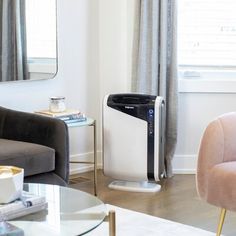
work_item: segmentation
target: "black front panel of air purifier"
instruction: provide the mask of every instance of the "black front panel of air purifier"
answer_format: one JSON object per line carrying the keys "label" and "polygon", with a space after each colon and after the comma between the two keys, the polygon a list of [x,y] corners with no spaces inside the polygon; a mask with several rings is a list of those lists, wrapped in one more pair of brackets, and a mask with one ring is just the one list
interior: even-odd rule
{"label": "black front panel of air purifier", "polygon": [[156,96],[147,95],[139,94],[114,94],[109,96],[107,102],[107,106],[131,116],[141,119],[147,122],[147,135],[147,176],[149,181],[155,181],[154,172],[154,139],[155,131],[154,133],[155,127],[155,111],[154,109]]}
{"label": "black front panel of air purifier", "polygon": [[153,108],[149,108],[147,111],[148,132],[147,142],[148,146],[147,151],[148,152],[147,155],[147,167],[148,173],[147,173],[149,182],[150,181],[154,181],[155,180],[154,171],[154,145],[155,147],[154,140],[155,121],[154,123],[155,116],[154,111],[154,106]]}

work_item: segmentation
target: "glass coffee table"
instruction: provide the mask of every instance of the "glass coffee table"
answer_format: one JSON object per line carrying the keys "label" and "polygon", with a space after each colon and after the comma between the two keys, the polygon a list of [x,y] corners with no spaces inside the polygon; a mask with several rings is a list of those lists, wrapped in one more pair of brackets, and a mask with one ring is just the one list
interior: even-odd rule
{"label": "glass coffee table", "polygon": [[25,236],[38,236],[45,235],[56,236],[61,235],[65,236],[76,235],[83,235],[89,232],[101,224],[106,216],[106,205],[96,197],[87,193],[70,188],[44,184],[24,184],[24,190],[37,195],[45,196],[48,203],[48,209],[13,220],[9,222],[24,230]]}

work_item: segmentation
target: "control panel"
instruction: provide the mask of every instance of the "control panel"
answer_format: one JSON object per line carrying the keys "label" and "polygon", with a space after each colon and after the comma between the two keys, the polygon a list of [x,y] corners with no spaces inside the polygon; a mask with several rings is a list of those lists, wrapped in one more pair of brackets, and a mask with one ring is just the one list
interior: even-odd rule
{"label": "control panel", "polygon": [[147,115],[148,127],[148,131],[149,135],[153,135],[154,133],[154,109],[150,108],[149,109]]}

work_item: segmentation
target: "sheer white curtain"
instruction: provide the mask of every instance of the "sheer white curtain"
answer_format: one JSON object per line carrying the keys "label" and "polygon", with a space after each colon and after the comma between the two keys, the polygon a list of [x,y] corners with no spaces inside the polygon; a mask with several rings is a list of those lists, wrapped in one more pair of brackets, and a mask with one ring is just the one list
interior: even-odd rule
{"label": "sheer white curtain", "polygon": [[136,4],[135,34],[134,38],[133,59],[132,82],[132,91],[135,92],[150,94],[164,97],[166,105],[166,124],[165,147],[165,157],[166,177],[172,177],[172,160],[174,155],[177,138],[177,66],[177,8],[176,4],[177,0],[137,0]]}
{"label": "sheer white curtain", "polygon": [[0,65],[0,81],[6,81],[23,80],[28,78],[27,65],[26,35],[25,22],[25,0],[1,0],[0,3]]}

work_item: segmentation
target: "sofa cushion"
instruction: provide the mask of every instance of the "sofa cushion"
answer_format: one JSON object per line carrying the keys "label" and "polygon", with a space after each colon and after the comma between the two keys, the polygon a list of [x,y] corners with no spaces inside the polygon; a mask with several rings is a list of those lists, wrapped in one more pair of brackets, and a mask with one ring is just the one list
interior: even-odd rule
{"label": "sofa cushion", "polygon": [[24,175],[27,176],[53,171],[55,168],[55,153],[54,149],[42,145],[31,143],[23,142],[4,139],[0,139],[0,165],[13,165],[24,169]]}

